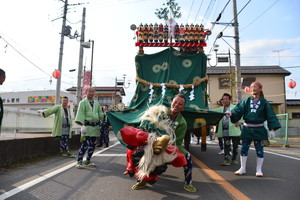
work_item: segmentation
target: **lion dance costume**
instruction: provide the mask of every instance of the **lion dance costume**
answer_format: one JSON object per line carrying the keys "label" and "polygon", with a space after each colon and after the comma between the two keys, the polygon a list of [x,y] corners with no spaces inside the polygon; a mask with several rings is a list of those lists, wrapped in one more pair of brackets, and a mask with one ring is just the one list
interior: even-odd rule
{"label": "lion dance costume", "polygon": [[139,181],[153,184],[158,181],[158,176],[166,171],[168,164],[169,164],[175,167],[184,167],[187,163],[185,155],[176,147],[175,143],[176,137],[174,131],[174,123],[169,118],[169,112],[168,108],[162,105],[157,106],[153,106],[148,109],[141,118],[140,126],[136,128],[135,127],[127,126],[120,130],[123,141],[127,144],[127,163],[126,170],[124,173],[136,178]]}

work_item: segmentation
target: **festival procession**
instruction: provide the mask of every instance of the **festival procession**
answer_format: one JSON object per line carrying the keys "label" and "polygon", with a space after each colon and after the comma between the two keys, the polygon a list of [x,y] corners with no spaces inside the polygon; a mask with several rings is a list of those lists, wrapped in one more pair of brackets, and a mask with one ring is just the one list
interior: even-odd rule
{"label": "festival procession", "polygon": [[[127,55],[133,60],[130,71],[123,75],[123,79],[114,78],[114,86],[103,87],[96,84],[99,77],[97,73],[98,67],[93,65],[93,59],[105,59],[103,54],[94,57],[94,45],[100,49],[100,44],[91,39],[86,42],[85,33],[87,11],[85,5],[69,2],[64,0],[63,17],[58,68],[52,72],[49,84],[56,83],[55,93],[42,91],[13,93],[2,92],[0,99],[0,113],[1,143],[3,147],[1,154],[0,173],[7,185],[0,183],[0,199],[197,199],[297,199],[300,193],[295,187],[299,181],[300,142],[298,148],[297,137],[299,127],[297,110],[300,103],[296,100],[287,100],[287,91],[296,89],[296,80],[284,81],[292,73],[280,66],[280,50],[275,51],[278,55],[279,65],[242,66],[238,16],[236,0],[229,0],[215,20],[209,25],[200,20],[186,20],[186,15],[190,15],[195,1],[191,2],[190,14],[181,10],[181,1],[172,0],[160,1],[163,7],[153,10],[157,20],[126,24],[129,34],[125,34],[136,54]],[[78,71],[77,87],[68,87],[65,93],[60,87],[64,84],[62,62],[64,42],[65,38],[80,41],[79,58],[79,68],[69,72]],[[81,25],[81,32],[74,32],[66,16],[71,6],[83,6]],[[4,65],[0,68],[0,83],[3,88],[12,75]],[[233,20],[227,23],[220,22],[228,4],[233,6]],[[84,48],[91,48],[90,68],[86,64],[87,60],[84,56]],[[115,52],[108,50],[114,56],[111,60],[122,59],[116,46]],[[278,189],[294,185],[289,194]],[[227,36],[225,31],[229,26],[235,36]],[[224,27],[221,32],[214,33],[215,25]],[[124,99],[129,88],[133,89],[128,100]],[[222,39],[227,50],[219,51]],[[214,3],[210,3],[207,8],[207,12],[212,10]],[[118,44],[118,40],[110,40],[110,45]],[[227,43],[224,37],[231,37],[231,44]],[[5,36],[1,38],[10,46]],[[20,141],[14,144],[4,142]],[[134,78],[130,84],[128,77]],[[116,27],[118,34],[123,32]],[[101,52],[108,48],[103,46]]]}

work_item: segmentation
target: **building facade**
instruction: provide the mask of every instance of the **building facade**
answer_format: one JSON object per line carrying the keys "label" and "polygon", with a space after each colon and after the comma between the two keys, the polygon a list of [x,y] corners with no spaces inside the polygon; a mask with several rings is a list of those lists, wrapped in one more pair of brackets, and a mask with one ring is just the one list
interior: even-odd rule
{"label": "building facade", "polygon": [[[290,75],[291,73],[284,69],[279,66],[241,66],[242,87],[241,89],[242,95],[242,99],[250,96],[251,94],[245,91],[245,88],[250,86],[251,82],[257,81],[261,82],[263,86],[263,90],[265,98],[269,101],[273,108],[276,113],[286,113],[286,98],[285,77]],[[234,76],[235,68],[233,67],[207,67],[209,103],[211,104],[211,108],[215,108],[219,106],[217,102],[221,99],[223,93],[230,93],[233,97],[233,103],[237,103],[236,91],[235,86],[235,74]]]}
{"label": "building facade", "polygon": [[[122,97],[126,95],[123,87],[94,87],[95,91],[95,99],[98,100],[101,105],[108,105],[110,109],[116,109],[122,105],[123,107],[122,98]],[[76,95],[76,87],[70,87],[72,88],[68,88],[67,91],[74,95]]]}
{"label": "building facade", "polygon": [[[54,105],[55,105],[56,91],[54,90],[42,90],[40,91],[32,91],[10,92],[5,92],[0,94],[1,98],[2,98],[4,107],[7,107],[20,109],[30,111],[34,111],[46,109]],[[76,101],[76,96],[68,92],[61,91],[61,98],[65,96],[69,97],[70,106],[72,106]]]}

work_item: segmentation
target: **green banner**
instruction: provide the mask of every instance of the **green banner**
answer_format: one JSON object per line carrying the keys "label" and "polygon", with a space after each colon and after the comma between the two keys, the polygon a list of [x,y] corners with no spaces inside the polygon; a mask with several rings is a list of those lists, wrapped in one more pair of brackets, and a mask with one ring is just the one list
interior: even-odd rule
{"label": "green banner", "polygon": [[205,125],[216,124],[224,114],[207,110],[207,85],[206,68],[207,58],[204,53],[189,54],[178,51],[173,48],[169,48],[157,53],[146,55],[137,55],[135,59],[137,79],[137,85],[135,93],[128,108],[123,111],[112,111],[108,112],[108,117],[111,124],[116,135],[122,144],[125,145],[122,139],[119,131],[125,126],[132,125],[139,125],[140,119],[146,109],[148,109],[150,106],[162,104],[169,107],[174,96],[179,93],[184,95],[186,99],[185,111],[182,113],[187,122],[189,130],[197,129]]}

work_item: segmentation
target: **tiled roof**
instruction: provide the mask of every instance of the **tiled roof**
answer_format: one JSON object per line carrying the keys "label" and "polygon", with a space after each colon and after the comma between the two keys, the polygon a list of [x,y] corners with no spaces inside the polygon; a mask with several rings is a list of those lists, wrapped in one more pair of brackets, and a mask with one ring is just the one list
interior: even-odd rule
{"label": "tiled roof", "polygon": [[300,106],[300,99],[286,99],[286,102],[287,106]]}
{"label": "tiled roof", "polygon": [[[95,90],[95,92],[108,91],[115,91],[115,90],[120,92],[122,96],[125,96],[125,91],[123,87],[114,87],[110,86],[108,87],[93,87]],[[73,91],[73,92],[77,90],[77,87],[72,87],[65,90],[71,92]]]}
{"label": "tiled roof", "polygon": [[[279,66],[275,66],[277,65],[273,66],[241,66],[240,70],[242,75],[253,74],[281,74],[287,76],[291,74],[290,72]],[[213,75],[224,74],[229,73],[229,67],[207,67],[207,75]],[[233,71],[235,68],[236,67],[232,67]]]}

